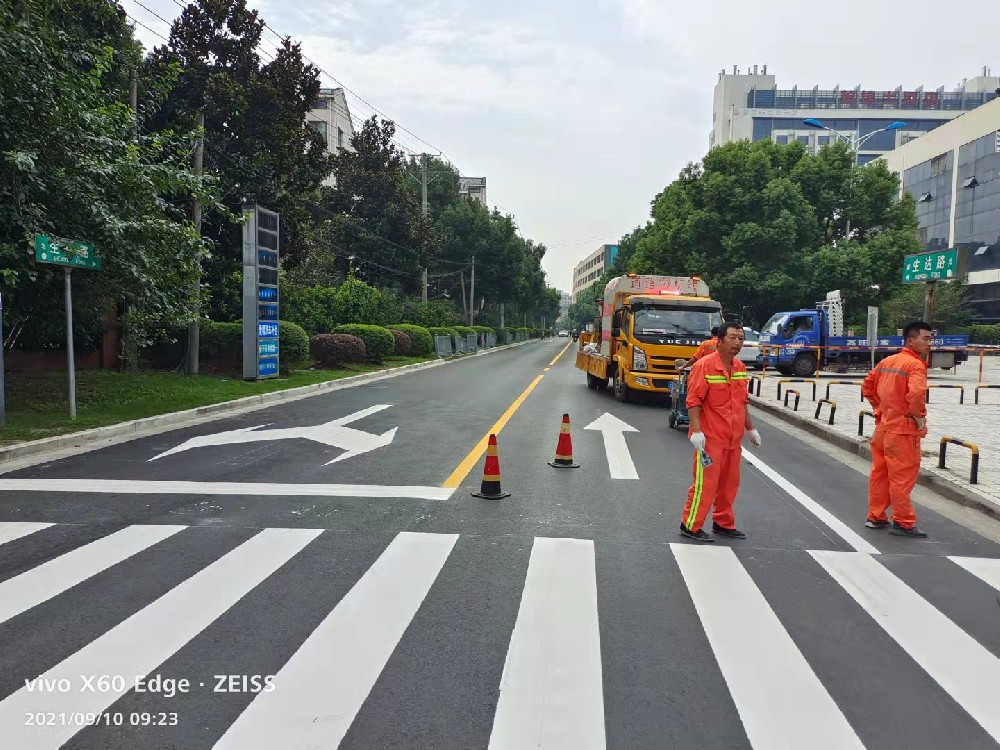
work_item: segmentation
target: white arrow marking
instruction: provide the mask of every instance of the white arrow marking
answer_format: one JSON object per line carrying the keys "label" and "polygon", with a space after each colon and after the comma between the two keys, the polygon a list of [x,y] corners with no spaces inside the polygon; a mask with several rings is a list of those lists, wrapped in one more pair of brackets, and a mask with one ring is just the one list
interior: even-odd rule
{"label": "white arrow marking", "polygon": [[624,436],[624,432],[638,432],[638,430],[609,413],[606,413],[583,429],[596,430],[602,433],[611,479],[639,479]]}
{"label": "white arrow marking", "polygon": [[344,426],[350,423],[386,409],[392,405],[376,405],[320,425],[265,430],[263,425],[195,437],[148,460],[151,461],[194,448],[288,439],[303,439],[342,449],[346,452],[325,464],[327,465],[390,445],[398,428],[393,428],[380,436]]}

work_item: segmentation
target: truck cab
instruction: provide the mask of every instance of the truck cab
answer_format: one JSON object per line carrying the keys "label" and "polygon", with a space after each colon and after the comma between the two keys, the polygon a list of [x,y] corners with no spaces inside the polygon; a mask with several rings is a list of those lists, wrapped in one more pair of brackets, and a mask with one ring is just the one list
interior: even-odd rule
{"label": "truck cab", "polygon": [[585,371],[589,388],[604,389],[610,381],[616,400],[629,401],[634,391],[669,395],[671,382],[677,378],[676,360],[690,358],[700,343],[711,336],[711,329],[723,322],[720,302],[710,299],[707,285],[695,277],[627,276],[612,280],[608,285],[603,303],[598,351],[584,351],[582,347],[577,357],[577,367]]}

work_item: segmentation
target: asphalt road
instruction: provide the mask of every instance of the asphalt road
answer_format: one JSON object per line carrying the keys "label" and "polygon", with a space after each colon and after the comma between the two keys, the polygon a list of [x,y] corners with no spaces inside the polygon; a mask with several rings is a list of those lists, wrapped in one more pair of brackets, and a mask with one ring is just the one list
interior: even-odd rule
{"label": "asphalt road", "polygon": [[[668,429],[662,406],[620,403],[587,388],[563,340],[530,344],[20,469],[0,476],[0,747],[110,750],[233,748],[498,748],[764,748],[975,749],[1000,747],[1000,549],[997,523],[917,507],[928,541],[904,539],[864,528],[866,477],[818,446],[762,421],[763,447],[746,450],[736,517],[748,540],[689,545],[676,533],[690,477],[691,451],[684,433]],[[607,413],[635,428],[624,437],[637,479],[612,479],[602,433],[584,428]],[[482,477],[485,435],[498,428],[503,501],[473,498]],[[563,413],[570,414],[576,470],[551,468]]]}

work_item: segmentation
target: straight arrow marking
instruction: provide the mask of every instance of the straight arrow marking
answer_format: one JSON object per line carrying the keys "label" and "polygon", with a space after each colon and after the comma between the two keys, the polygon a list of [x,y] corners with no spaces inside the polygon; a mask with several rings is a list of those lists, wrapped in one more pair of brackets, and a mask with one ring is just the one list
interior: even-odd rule
{"label": "straight arrow marking", "polygon": [[634,463],[632,459],[624,436],[624,432],[639,432],[636,428],[608,413],[606,413],[583,429],[600,431],[602,435],[610,473],[611,479],[639,479]]}

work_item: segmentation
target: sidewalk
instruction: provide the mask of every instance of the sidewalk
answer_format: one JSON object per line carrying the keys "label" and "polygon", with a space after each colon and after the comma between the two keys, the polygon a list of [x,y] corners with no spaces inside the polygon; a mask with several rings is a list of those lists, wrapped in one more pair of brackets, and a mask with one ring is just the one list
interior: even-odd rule
{"label": "sidewalk", "polygon": [[[929,371],[930,399],[928,406],[928,434],[923,443],[922,473],[925,481],[937,486],[942,483],[951,487],[966,498],[979,499],[979,504],[993,509],[1000,515],[1000,389],[983,389],[979,391],[980,405],[975,404],[975,387],[978,383],[979,361],[977,357],[960,365],[955,373],[939,369]],[[814,402],[811,383],[782,383],[782,400],[777,399],[778,383],[786,378],[769,369],[761,383],[760,397],[751,397],[753,404],[793,420],[811,422],[814,429],[819,427],[835,441],[844,445],[845,438],[858,445],[860,455],[866,455],[874,425],[870,417],[864,418],[864,437],[858,438],[858,420],[860,409],[870,410],[871,406],[859,398],[863,374],[820,373],[817,379],[816,398]],[[946,454],[946,469],[938,469],[939,441],[943,435],[977,443],[980,451],[978,485],[969,484],[972,451],[958,445],[949,445]],[[853,381],[854,385],[830,385],[830,399],[837,403],[835,426],[828,425],[830,406],[823,404],[819,420],[814,419],[818,400],[825,398],[829,381]],[[983,383],[1000,385],[1000,357],[988,357],[984,360]],[[787,388],[797,390],[801,396],[798,411],[793,413],[795,395],[790,396],[787,408],[782,405]],[[938,388],[933,385],[960,385],[964,387],[964,404],[960,404],[960,390],[956,388]],[[759,372],[750,372],[751,376],[761,377]]]}

